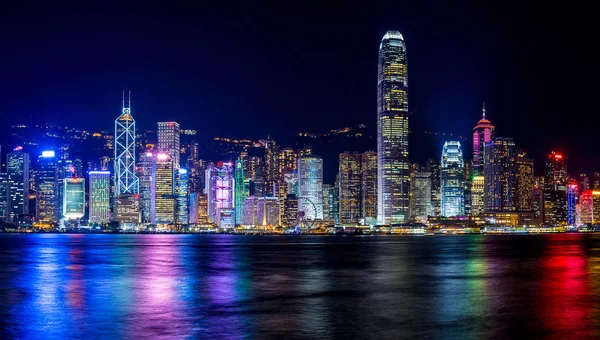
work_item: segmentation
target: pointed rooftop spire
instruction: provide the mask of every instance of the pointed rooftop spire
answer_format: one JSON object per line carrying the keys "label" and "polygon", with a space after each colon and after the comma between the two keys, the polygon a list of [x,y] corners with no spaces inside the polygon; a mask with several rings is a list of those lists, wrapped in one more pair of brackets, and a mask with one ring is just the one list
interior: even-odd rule
{"label": "pointed rooftop spire", "polygon": [[129,98],[128,107],[130,110],[131,106],[131,90],[129,90]]}
{"label": "pointed rooftop spire", "polygon": [[124,89],[122,92],[122,108],[124,112]]}
{"label": "pointed rooftop spire", "polygon": [[486,119],[486,115],[485,102],[483,102],[482,115],[483,119]]}

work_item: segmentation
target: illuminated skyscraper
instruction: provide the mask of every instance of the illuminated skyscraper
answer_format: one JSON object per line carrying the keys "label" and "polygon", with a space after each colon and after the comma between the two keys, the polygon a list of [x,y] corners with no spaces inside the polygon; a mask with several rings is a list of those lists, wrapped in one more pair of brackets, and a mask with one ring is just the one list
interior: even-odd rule
{"label": "illuminated skyscraper", "polygon": [[122,113],[115,121],[115,185],[115,195],[126,194],[138,194],[138,179],[135,173],[136,160],[135,141],[135,122],[130,109],[131,103],[129,91],[129,108],[124,108],[124,93],[123,96],[123,104]]}
{"label": "illuminated skyscraper", "polygon": [[142,223],[156,224],[156,215],[155,211],[156,203],[156,182],[154,177],[156,169],[156,157],[152,152],[140,153],[140,155],[137,169],[137,173],[139,180],[139,189],[140,197],[139,201]]}
{"label": "illuminated skyscraper", "polygon": [[477,216],[483,213],[485,208],[484,199],[485,195],[484,176],[482,175],[476,175],[472,177],[471,184],[471,215]]}
{"label": "illuminated skyscraper", "polygon": [[234,170],[231,163],[227,163],[219,162],[217,165],[211,164],[207,167],[206,174],[206,189],[208,204],[208,213],[210,222],[215,224],[221,228],[234,228],[236,222],[235,213],[235,189]]}
{"label": "illuminated skyscraper", "polygon": [[304,214],[308,220],[323,220],[323,194],[322,190],[323,180],[323,159],[315,155],[310,155],[308,156],[303,156],[298,159],[298,210]]}
{"label": "illuminated skyscraper", "polygon": [[110,171],[89,171],[89,223],[108,223],[110,220],[110,204],[109,200],[110,196]]}
{"label": "illuminated skyscraper", "polygon": [[338,174],[339,178],[339,217],[340,223],[358,223],[361,216],[361,179],[362,175],[361,166],[361,154],[345,152],[340,154],[339,159],[339,170]]}
{"label": "illuminated skyscraper", "polygon": [[484,199],[485,201],[485,210],[497,212],[512,211],[516,210],[517,187],[516,172],[516,152],[514,140],[510,138],[497,137],[485,146],[485,160],[484,165],[485,187]]}
{"label": "illuminated skyscraper", "polygon": [[586,174],[580,174],[579,177],[579,184],[581,187],[582,191],[584,191],[592,189],[592,187],[589,179]]}
{"label": "illuminated skyscraper", "polygon": [[475,175],[483,175],[484,171],[484,167],[486,159],[485,154],[485,146],[494,140],[495,127],[491,123],[486,117],[485,102],[482,111],[482,118],[473,129],[473,171]]}
{"label": "illuminated skyscraper", "polygon": [[63,212],[63,216],[67,219],[79,219],[83,217],[85,213],[85,182],[84,178],[64,178]]}
{"label": "illuminated skyscraper", "polygon": [[236,220],[236,224],[240,225],[243,223],[244,215],[243,216],[244,206],[244,202],[246,198],[245,182],[244,173],[244,162],[241,160],[236,160],[234,174],[235,172],[235,198]]}
{"label": "illuminated skyscraper", "polygon": [[551,225],[562,225],[567,224],[568,220],[567,183],[567,171],[563,154],[553,152],[549,154],[548,159],[545,165],[544,194],[544,223]]}
{"label": "illuminated skyscraper", "polygon": [[[429,158],[426,163],[425,171],[431,173],[432,183],[432,196],[433,216],[441,216],[441,194],[440,163],[435,159]],[[480,197],[481,201],[483,202],[483,196]]]}
{"label": "illuminated skyscraper", "polygon": [[367,151],[362,154],[361,159],[361,218],[365,218],[365,223],[375,223],[377,216],[377,153],[373,151]]}
{"label": "illuminated skyscraper", "polygon": [[525,212],[534,210],[534,188],[535,184],[534,173],[534,160],[531,158],[527,158],[523,153],[517,157],[516,162],[517,199],[516,206],[517,211],[521,211]]}
{"label": "illuminated skyscraper", "polygon": [[154,177],[155,181],[155,204],[156,224],[168,225],[175,223],[175,185],[174,181],[175,177],[173,160],[165,153],[161,153],[156,156],[156,161]]}
{"label": "illuminated skyscraper", "polygon": [[175,181],[175,223],[179,225],[185,225],[189,223],[188,200],[188,173],[186,169],[180,168],[175,171],[176,176]]}
{"label": "illuminated skyscraper", "polygon": [[460,142],[456,141],[447,141],[444,145],[440,165],[441,163],[441,212],[442,216],[449,217],[460,216],[464,215],[464,165],[463,154]]}
{"label": "illuminated skyscraper", "polygon": [[43,151],[41,156],[38,159],[38,168],[36,180],[36,221],[54,223],[58,221],[59,217],[58,186],[58,168],[57,159],[54,151]]}
{"label": "illuminated skyscraper", "polygon": [[583,224],[591,224],[593,220],[593,190],[586,190],[581,193],[580,198],[580,207],[581,205],[580,214],[580,222]]}
{"label": "illuminated skyscraper", "polygon": [[379,48],[377,105],[378,121],[377,127],[378,181],[378,213],[377,220],[382,224],[407,222],[409,215],[409,177],[410,173],[408,157],[409,157],[408,136],[409,130],[407,60],[405,40],[398,31],[389,31],[384,35]]}
{"label": "illuminated skyscraper", "polygon": [[157,134],[158,144],[157,146],[158,152],[168,154],[173,163],[175,169],[180,169],[180,127],[179,123],[175,122],[157,122]]}
{"label": "illuminated skyscraper", "polygon": [[0,221],[8,221],[9,219],[10,192],[10,184],[8,178],[8,173],[0,173]]}
{"label": "illuminated skyscraper", "polygon": [[9,218],[13,222],[17,220],[19,214],[29,214],[29,203],[28,205],[29,191],[30,165],[30,159],[29,154],[20,151],[17,151],[7,154],[7,170],[8,180],[10,187]]}
{"label": "illuminated skyscraper", "polygon": [[265,170],[263,174],[264,178],[264,195],[269,196],[274,196],[275,194],[274,189],[275,185],[278,180],[278,147],[275,141],[269,136],[265,141],[265,155],[264,170]]}
{"label": "illuminated skyscraper", "polygon": [[567,188],[567,221],[568,225],[575,225],[577,217],[576,214],[576,208],[578,193],[578,185],[575,183],[570,183]]}
{"label": "illuminated skyscraper", "polygon": [[411,175],[411,217],[414,221],[423,223],[427,222],[427,217],[432,215],[433,211],[432,207],[431,192],[431,173],[425,172],[413,172]]}

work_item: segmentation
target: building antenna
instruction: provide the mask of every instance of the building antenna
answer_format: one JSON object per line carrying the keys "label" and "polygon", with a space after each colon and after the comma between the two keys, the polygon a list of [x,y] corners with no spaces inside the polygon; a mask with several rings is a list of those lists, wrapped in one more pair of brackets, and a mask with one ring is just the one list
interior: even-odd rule
{"label": "building antenna", "polygon": [[131,90],[129,90],[129,101],[128,106],[130,110],[131,107]]}
{"label": "building antenna", "polygon": [[122,92],[122,108],[124,111],[124,89]]}
{"label": "building antenna", "polygon": [[483,119],[486,119],[486,115],[485,102],[483,102],[483,106],[482,111],[483,115]]}

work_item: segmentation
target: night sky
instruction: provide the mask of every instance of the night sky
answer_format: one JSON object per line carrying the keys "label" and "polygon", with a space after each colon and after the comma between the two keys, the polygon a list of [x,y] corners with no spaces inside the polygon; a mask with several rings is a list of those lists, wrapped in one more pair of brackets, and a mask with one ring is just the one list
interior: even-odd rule
{"label": "night sky", "polygon": [[157,121],[176,120],[185,128],[195,128],[205,137],[265,138],[268,133],[284,144],[300,131],[318,132],[364,122],[374,132],[376,121],[376,81],[378,45],[386,30],[400,30],[407,41],[412,136],[411,160],[422,162],[428,157],[438,158],[444,140],[439,136],[430,147],[421,142],[424,130],[469,135],[480,116],[482,101],[486,102],[488,117],[496,126],[497,136],[515,137],[517,146],[528,150],[536,159],[536,172],[541,172],[544,155],[553,148],[565,152],[571,172],[600,170],[595,129],[591,126],[597,114],[598,69],[595,52],[595,18],[590,8],[553,7],[549,1],[540,6],[504,3],[492,5],[481,2],[452,6],[445,3],[396,1],[392,4],[372,2],[366,7],[352,7],[350,1],[322,6],[302,2],[296,7],[227,2],[221,7],[176,7],[153,7],[139,3],[120,7],[86,8],[81,3],[57,8],[4,8],[0,14],[0,79],[1,87],[0,116],[5,123],[23,122],[29,115],[37,122],[51,122],[92,129],[112,129],[114,119],[120,112],[121,90],[132,90],[132,111],[139,128],[154,128]]}

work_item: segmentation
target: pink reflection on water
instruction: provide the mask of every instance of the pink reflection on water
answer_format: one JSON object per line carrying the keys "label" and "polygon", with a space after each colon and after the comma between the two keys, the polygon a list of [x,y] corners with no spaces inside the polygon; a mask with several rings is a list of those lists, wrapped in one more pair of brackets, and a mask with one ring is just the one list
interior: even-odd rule
{"label": "pink reflection on water", "polygon": [[184,298],[184,291],[187,287],[182,270],[182,262],[185,261],[181,253],[182,246],[178,243],[178,239],[170,235],[147,235],[140,243],[131,259],[136,261],[133,271],[133,282],[132,287],[134,296],[132,310],[128,324],[132,326],[125,329],[126,337],[139,338],[149,337],[186,338],[192,336],[186,302]]}
{"label": "pink reflection on water", "polygon": [[582,235],[564,235],[568,244],[560,242],[554,243],[547,248],[546,254],[541,261],[542,275],[540,286],[538,290],[539,298],[540,321],[546,331],[558,337],[568,336],[574,338],[591,336],[590,331],[590,318],[593,305],[587,269],[587,259],[580,239],[573,239]]}

